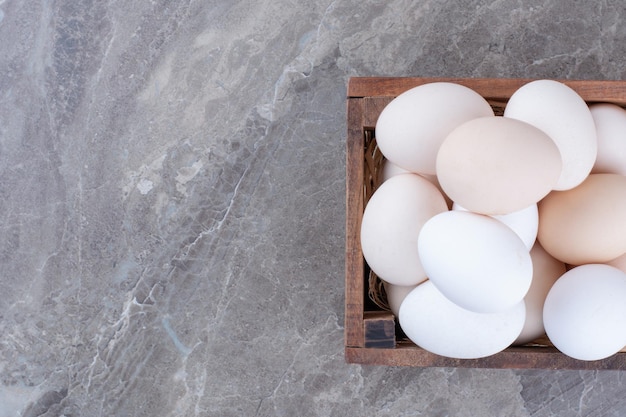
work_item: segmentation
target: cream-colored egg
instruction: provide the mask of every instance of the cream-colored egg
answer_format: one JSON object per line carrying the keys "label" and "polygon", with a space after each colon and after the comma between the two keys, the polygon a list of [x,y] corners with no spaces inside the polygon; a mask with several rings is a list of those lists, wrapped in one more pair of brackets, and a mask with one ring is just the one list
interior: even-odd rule
{"label": "cream-colored egg", "polygon": [[610,261],[606,262],[606,264],[617,268],[623,271],[624,272],[626,272],[626,253],[624,253],[624,254]]}
{"label": "cream-colored egg", "polygon": [[580,265],[590,263],[605,263],[626,252],[626,177],[616,174],[591,174],[582,184],[570,190],[552,192],[539,203],[539,222],[538,239],[545,250],[559,260],[572,265]]}
{"label": "cream-colored egg", "polygon": [[463,359],[471,359],[489,356],[499,352],[509,346],[519,334],[523,326],[525,314],[525,308],[523,300],[505,311],[498,313],[477,313],[466,310],[451,302],[435,287],[430,280],[414,288],[404,299],[399,309],[399,322],[402,329],[410,340],[424,349],[436,354],[448,357]]}
{"label": "cream-colored egg", "polygon": [[484,117],[474,119],[459,126],[446,137],[439,150],[437,157],[437,176],[443,190],[451,199],[470,211],[485,214],[507,214],[524,209],[536,203],[551,191],[558,179],[561,172],[561,161],[559,152],[555,144],[544,132],[522,121],[500,117]]}
{"label": "cream-colored egg", "polygon": [[593,173],[613,173],[622,175],[626,175],[626,109],[611,103],[598,103],[589,106],[591,114],[595,123],[597,135],[597,157],[592,170]]}
{"label": "cream-colored egg", "polygon": [[381,185],[374,193],[365,208],[362,220],[360,240],[364,257],[371,269],[383,280],[396,285],[414,285],[426,279],[426,275],[420,262],[417,250],[417,239],[422,226],[431,217],[448,209],[445,200],[437,188],[426,179],[416,174],[403,174],[392,177]]}
{"label": "cream-colored egg", "polygon": [[595,162],[597,151],[597,136],[594,121],[588,106],[579,94],[567,85],[554,80],[535,80],[524,85],[512,94],[505,108],[504,115],[506,117],[524,121],[544,131],[556,144],[560,152],[562,160],[562,170],[554,190],[565,190],[570,189],[580,184],[590,172]]}
{"label": "cream-colored egg", "polygon": [[529,252],[523,242],[510,228],[499,221],[490,217],[470,212],[458,211],[450,211],[436,215],[424,224],[418,238],[418,250],[421,262],[426,274],[437,288],[450,300],[465,309],[481,313],[489,313],[507,310],[522,300],[530,287],[532,276],[532,264]]}
{"label": "cream-colored egg", "polygon": [[[504,215],[492,215],[490,216],[500,221],[512,229],[520,238],[528,249],[530,251],[535,243],[538,229],[538,209],[536,203],[526,208],[512,213]],[[453,211],[454,210],[468,211],[456,202],[452,206]]]}
{"label": "cream-colored egg", "polygon": [[577,267],[567,272],[557,280],[550,290],[545,302],[543,314],[546,333],[551,341],[562,353],[579,360],[599,360],[611,356],[626,346],[626,274],[618,269],[607,265],[597,264],[589,264]]}
{"label": "cream-colored egg", "polygon": [[535,243],[530,252],[533,266],[533,276],[530,288],[524,299],[526,306],[526,317],[523,329],[514,343],[518,345],[528,343],[544,335],[545,331],[543,323],[543,308],[546,297],[550,289],[557,279],[567,271],[564,263],[557,260],[551,256],[541,247],[539,243]]}
{"label": "cream-colored egg", "polygon": [[417,285],[405,286],[400,286],[387,283],[383,281],[383,284],[387,298],[387,301],[390,309],[396,317],[398,317],[400,305],[404,299]]}
{"label": "cream-colored egg", "polygon": [[493,115],[493,110],[486,100],[476,92],[462,85],[446,82],[434,82],[415,87],[397,96],[383,109],[376,123],[375,132],[378,146],[385,157],[396,165],[412,172],[423,174],[436,174],[435,162],[439,146],[450,131],[460,124],[477,117]]}

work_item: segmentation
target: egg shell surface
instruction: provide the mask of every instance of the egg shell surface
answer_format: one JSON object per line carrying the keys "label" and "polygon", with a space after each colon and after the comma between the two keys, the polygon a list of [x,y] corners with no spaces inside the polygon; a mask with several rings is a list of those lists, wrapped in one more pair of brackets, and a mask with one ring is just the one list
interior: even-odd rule
{"label": "egg shell surface", "polygon": [[543,314],[546,333],[551,341],[562,353],[579,360],[599,360],[611,356],[626,346],[626,274],[618,269],[607,265],[597,264],[587,264],[572,269],[559,278],[550,290],[546,298]]}
{"label": "egg shell surface", "polygon": [[396,317],[398,317],[399,311],[400,306],[405,297],[419,284],[408,286],[400,286],[387,283],[383,281],[383,284],[387,298],[387,301],[391,311],[393,312]]}
{"label": "egg shell surface", "polygon": [[626,252],[626,177],[616,174],[591,174],[581,185],[569,190],[552,192],[539,203],[539,220],[538,239],[545,250],[557,259],[572,265],[580,265],[590,263],[604,263],[616,258]]}
{"label": "egg shell surface", "polygon": [[414,285],[425,280],[426,275],[421,264],[417,250],[417,238],[423,224],[434,215],[448,210],[447,204],[438,189],[426,179],[416,174],[401,174],[393,177],[386,181],[374,192],[365,208],[362,220],[360,241],[364,257],[371,269],[383,280],[396,285]]}
{"label": "egg shell surface", "polygon": [[544,335],[545,331],[543,320],[543,307],[548,293],[555,281],[566,272],[565,264],[549,255],[537,241],[530,251],[533,267],[533,276],[530,288],[524,299],[526,307],[526,318],[522,331],[514,343],[517,345],[528,343]]}
{"label": "egg shell surface", "polygon": [[526,122],[542,130],[554,141],[560,152],[562,160],[562,170],[554,189],[559,190],[570,189],[580,184],[591,171],[596,159],[597,151],[597,135],[594,121],[588,106],[579,94],[567,85],[555,80],[535,80],[524,85],[514,92],[505,106],[504,116]]}
{"label": "egg shell surface", "polygon": [[414,288],[404,299],[399,310],[399,322],[402,329],[410,340],[427,351],[447,357],[462,359],[474,359],[492,355],[508,347],[519,334],[524,323],[525,309],[523,301],[500,313],[483,314],[466,310],[451,302],[435,287],[430,280]]}
{"label": "egg shell surface", "polygon": [[465,309],[481,313],[489,313],[507,310],[522,300],[530,287],[533,272],[531,258],[528,250],[522,241],[510,228],[499,221],[490,217],[470,212],[458,211],[450,211],[436,215],[424,224],[418,237],[418,250],[422,265],[431,282],[450,300]]}
{"label": "egg shell surface", "polygon": [[390,160],[385,159],[382,163],[382,182],[383,182],[394,176],[408,173],[412,173],[411,172],[396,165],[389,161]]}
{"label": "egg shell surface", "polygon": [[617,268],[621,270],[626,273],[626,253],[624,253],[624,254],[610,261],[606,262],[606,264]]}
{"label": "egg shell surface", "polygon": [[[385,159],[382,164],[382,182],[383,182],[394,176],[408,173],[412,173],[411,172],[397,166],[390,161]],[[436,175],[424,174],[417,174],[425,178],[437,187],[446,201],[448,208],[451,209],[453,204],[452,200],[444,193],[440,185]]]}
{"label": "egg shell surface", "polygon": [[378,146],[385,157],[400,167],[416,173],[434,175],[436,158],[439,147],[449,132],[459,125],[476,117],[493,116],[493,110],[487,101],[474,90],[458,84],[447,82],[434,82],[415,87],[397,96],[381,112],[375,126],[375,133]]}
{"label": "egg shell surface", "polygon": [[[490,217],[500,221],[512,229],[522,240],[529,251],[530,251],[535,243],[538,229],[538,208],[536,203],[526,208],[512,213],[504,215],[491,215]],[[453,210],[468,211],[464,208],[454,201],[452,208]]]}
{"label": "egg shell surface", "polygon": [[589,108],[595,124],[597,135],[597,155],[595,163],[592,169],[592,173],[613,173],[622,175],[626,175],[626,110],[620,106],[610,103],[597,103],[589,106]]}
{"label": "egg shell surface", "polygon": [[536,203],[549,193],[555,185],[561,172],[561,160],[558,148],[544,132],[524,122],[497,116],[474,119],[459,126],[446,137],[439,150],[436,164],[437,176],[443,190],[451,199],[470,211],[485,214],[507,214],[524,209]]}

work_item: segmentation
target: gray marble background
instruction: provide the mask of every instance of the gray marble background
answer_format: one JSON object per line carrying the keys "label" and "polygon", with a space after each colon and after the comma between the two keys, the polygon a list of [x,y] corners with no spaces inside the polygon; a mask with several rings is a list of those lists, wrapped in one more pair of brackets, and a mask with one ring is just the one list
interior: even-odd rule
{"label": "gray marble background", "polygon": [[470,1],[296,1],[282,0],[238,1],[0,0],[0,417],[29,416],[626,416],[624,372],[567,372],[366,367],[344,363],[343,346],[346,86],[349,76],[430,76],[622,79],[626,76],[626,8],[621,1]]}

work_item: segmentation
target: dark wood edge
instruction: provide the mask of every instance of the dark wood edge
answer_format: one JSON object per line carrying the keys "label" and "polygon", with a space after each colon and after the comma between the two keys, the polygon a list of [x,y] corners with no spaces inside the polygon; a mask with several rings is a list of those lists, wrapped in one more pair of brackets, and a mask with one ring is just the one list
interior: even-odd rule
{"label": "dark wood edge", "polygon": [[363,112],[362,100],[356,99],[347,101],[348,129],[346,147],[346,231],[345,264],[346,275],[345,280],[345,346],[360,347],[364,346],[364,330],[363,325],[364,303],[364,261],[360,245],[360,226],[364,208],[363,203],[364,151]]}
{"label": "dark wood edge", "polygon": [[458,359],[448,358],[433,354],[411,344],[404,346],[400,345],[394,349],[358,348],[346,347],[345,354],[347,363],[367,365],[422,367],[482,368],[503,369],[541,369],[556,370],[560,369],[579,370],[626,370],[626,353],[622,352],[605,359],[596,361],[582,361],[567,357],[552,347],[524,347],[510,348],[489,357],[477,359]]}
{"label": "dark wood edge", "polygon": [[[534,80],[527,78],[462,78],[440,77],[351,77],[348,83],[347,94],[349,98],[384,96],[385,97],[394,97],[411,88],[430,82],[454,82],[473,89],[487,99],[506,102],[513,92],[523,85]],[[610,80],[564,80],[558,80],[574,89],[586,102],[611,102],[622,106],[626,106],[626,81]]]}

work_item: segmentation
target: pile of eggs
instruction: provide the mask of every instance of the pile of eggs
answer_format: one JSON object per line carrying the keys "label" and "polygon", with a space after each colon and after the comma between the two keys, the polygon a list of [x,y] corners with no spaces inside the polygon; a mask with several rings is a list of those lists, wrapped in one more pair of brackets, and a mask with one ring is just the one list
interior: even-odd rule
{"label": "pile of eggs", "polygon": [[587,104],[579,94],[565,84],[554,80],[535,80],[517,88],[506,105],[503,116],[496,116],[488,102],[478,92],[456,83],[436,82],[420,85],[396,97],[382,110],[375,128],[377,144],[384,157],[383,182],[372,195],[364,211],[361,226],[361,245],[365,261],[383,282],[390,306],[406,336],[423,349],[444,356],[463,359],[487,357],[513,345],[526,344],[546,335],[559,351],[579,360],[597,360],[611,356],[626,347],[626,131],[626,110],[612,103]]}

